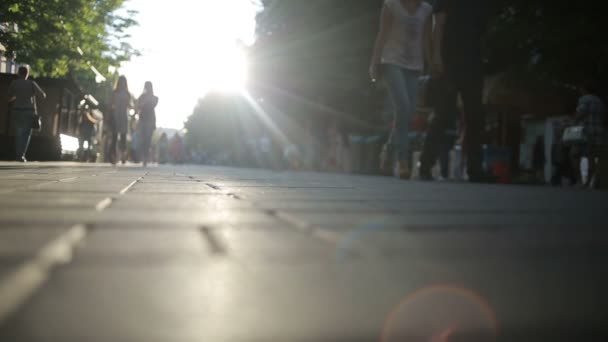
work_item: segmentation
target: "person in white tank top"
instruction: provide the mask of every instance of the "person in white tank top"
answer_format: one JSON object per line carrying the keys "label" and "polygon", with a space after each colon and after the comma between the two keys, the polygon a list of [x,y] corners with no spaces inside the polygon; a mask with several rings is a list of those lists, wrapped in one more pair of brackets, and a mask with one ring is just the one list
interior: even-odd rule
{"label": "person in white tank top", "polygon": [[[416,103],[418,88],[418,78],[430,58],[432,23],[432,15],[433,9],[431,5],[421,0],[386,0],[382,10],[380,30],[377,37],[370,67],[370,76],[375,82],[381,75],[387,86],[395,107],[395,124],[387,145],[393,147],[398,161],[399,178],[408,179],[410,175],[410,168],[409,163],[410,157],[408,133],[409,129],[409,122],[416,109]],[[387,165],[386,158],[381,163],[382,168],[392,168],[392,165]]]}

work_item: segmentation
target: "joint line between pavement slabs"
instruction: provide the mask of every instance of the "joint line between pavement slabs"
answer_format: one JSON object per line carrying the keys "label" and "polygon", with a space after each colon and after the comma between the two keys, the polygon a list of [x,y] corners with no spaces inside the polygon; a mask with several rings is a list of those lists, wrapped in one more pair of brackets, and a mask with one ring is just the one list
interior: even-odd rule
{"label": "joint line between pavement slabs", "polygon": [[118,193],[121,195],[124,195],[136,184],[142,180],[145,176],[145,175],[138,178],[132,182]]}
{"label": "joint line between pavement slabs", "polygon": [[80,177],[70,177],[70,178],[48,181],[36,184],[13,188],[0,190],[0,194],[5,194],[17,192],[17,191],[22,190],[33,189],[42,187],[48,185],[63,182],[68,182],[73,181],[79,178]]}
{"label": "joint line between pavement slabs", "polygon": [[36,292],[50,277],[51,273],[55,267],[64,264],[68,264],[72,260],[75,247],[82,242],[87,233],[87,226],[80,224],[74,226],[57,238],[42,247],[34,257],[26,261],[15,270],[0,281],[0,323],[12,314]]}
{"label": "joint line between pavement slabs", "polygon": [[287,223],[303,233],[307,233],[316,238],[324,242],[331,244],[337,244],[342,238],[341,234],[322,229],[305,221],[288,214],[280,211],[270,210],[266,210],[267,214],[275,217]]}

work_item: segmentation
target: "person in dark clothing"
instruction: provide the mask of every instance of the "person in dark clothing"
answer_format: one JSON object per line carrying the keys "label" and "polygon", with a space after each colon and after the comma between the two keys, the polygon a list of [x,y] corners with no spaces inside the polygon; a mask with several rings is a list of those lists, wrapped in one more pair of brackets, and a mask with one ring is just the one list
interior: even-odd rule
{"label": "person in dark clothing", "polygon": [[437,83],[438,101],[435,109],[436,117],[428,131],[421,158],[420,174],[422,179],[431,180],[431,169],[435,163],[441,151],[446,129],[452,126],[458,112],[457,107],[457,96],[461,97],[464,109],[464,123],[467,129],[464,139],[468,152],[466,157],[469,180],[474,181],[483,181],[482,158],[482,140],[485,123],[485,117],[482,103],[483,77],[481,49],[481,39],[485,29],[487,17],[487,1],[481,0],[439,0],[436,4],[434,11],[436,27],[433,33],[431,69]]}
{"label": "person in dark clothing", "polygon": [[[129,112],[133,107],[133,99],[129,90],[127,80],[125,76],[120,76],[117,81],[115,89],[112,93],[111,102],[111,129],[112,127],[111,139],[110,158],[113,165],[117,163],[119,158],[125,165],[127,158],[127,136],[129,128]],[[117,146],[120,151],[120,155],[117,157]]]}
{"label": "person in dark clothing", "polygon": [[137,106],[139,117],[138,130],[140,142],[140,149],[139,154],[143,162],[143,166],[147,166],[150,158],[150,151],[152,136],[156,128],[156,119],[155,108],[158,103],[158,97],[154,95],[153,86],[151,82],[147,81],[144,86],[144,90],[137,102]]}
{"label": "person in dark clothing", "polygon": [[[96,122],[95,118],[91,115],[88,108],[83,111],[81,116],[80,121],[78,128],[78,137],[79,141],[78,158],[81,161],[87,161],[90,157],[90,153],[92,149],[93,143],[93,137],[95,133],[95,126]],[[86,147],[84,146],[86,141]]]}
{"label": "person in dark clothing", "polygon": [[11,118],[15,131],[15,144],[16,160],[20,162],[27,162],[25,156],[30,142],[32,131],[32,125],[34,118],[37,113],[36,106],[36,97],[46,98],[46,94],[38,85],[35,81],[28,80],[29,74],[29,68],[25,66],[21,66],[18,70],[18,74],[19,78],[11,82],[8,89],[9,104],[12,106],[11,111]]}

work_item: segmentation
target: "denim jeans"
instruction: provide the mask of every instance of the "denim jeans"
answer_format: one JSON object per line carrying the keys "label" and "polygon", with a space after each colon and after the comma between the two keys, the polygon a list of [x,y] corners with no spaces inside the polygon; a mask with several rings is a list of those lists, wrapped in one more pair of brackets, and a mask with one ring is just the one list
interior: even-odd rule
{"label": "denim jeans", "polygon": [[31,127],[17,127],[15,137],[16,159],[21,160],[25,155],[27,151],[30,142],[32,131]]}
{"label": "denim jeans", "polygon": [[409,70],[393,64],[385,64],[383,67],[383,74],[394,105],[395,113],[395,119],[393,131],[389,139],[389,143],[393,145],[398,159],[402,161],[409,161],[410,157],[409,144],[409,124],[412,117],[416,110],[416,106],[418,90],[418,79],[420,75],[420,71]]}

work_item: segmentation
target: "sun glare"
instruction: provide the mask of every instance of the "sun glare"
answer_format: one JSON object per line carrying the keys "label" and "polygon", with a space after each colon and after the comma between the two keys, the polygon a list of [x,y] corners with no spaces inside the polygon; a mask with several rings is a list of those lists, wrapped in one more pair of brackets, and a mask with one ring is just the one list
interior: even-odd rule
{"label": "sun glare", "polygon": [[227,48],[223,51],[218,51],[214,56],[210,57],[206,60],[206,64],[201,66],[201,70],[197,72],[200,78],[203,87],[209,91],[228,92],[241,92],[246,89],[247,77],[247,59],[244,51],[236,46]]}
{"label": "sun glare", "polygon": [[[245,0],[173,0],[169,3],[165,1],[131,0],[127,3],[127,8],[139,11],[136,19],[140,24],[131,34],[131,44],[142,50],[142,56],[137,57],[121,66],[120,73],[126,75],[132,92],[137,96],[141,90],[145,81],[153,81],[156,94],[160,98],[157,110],[157,122],[160,127],[180,128],[191,113],[198,100],[210,92],[244,92],[247,81],[247,56],[243,47],[253,43],[255,34],[255,17],[259,8],[255,1]],[[157,20],[163,18],[162,26]]]}

